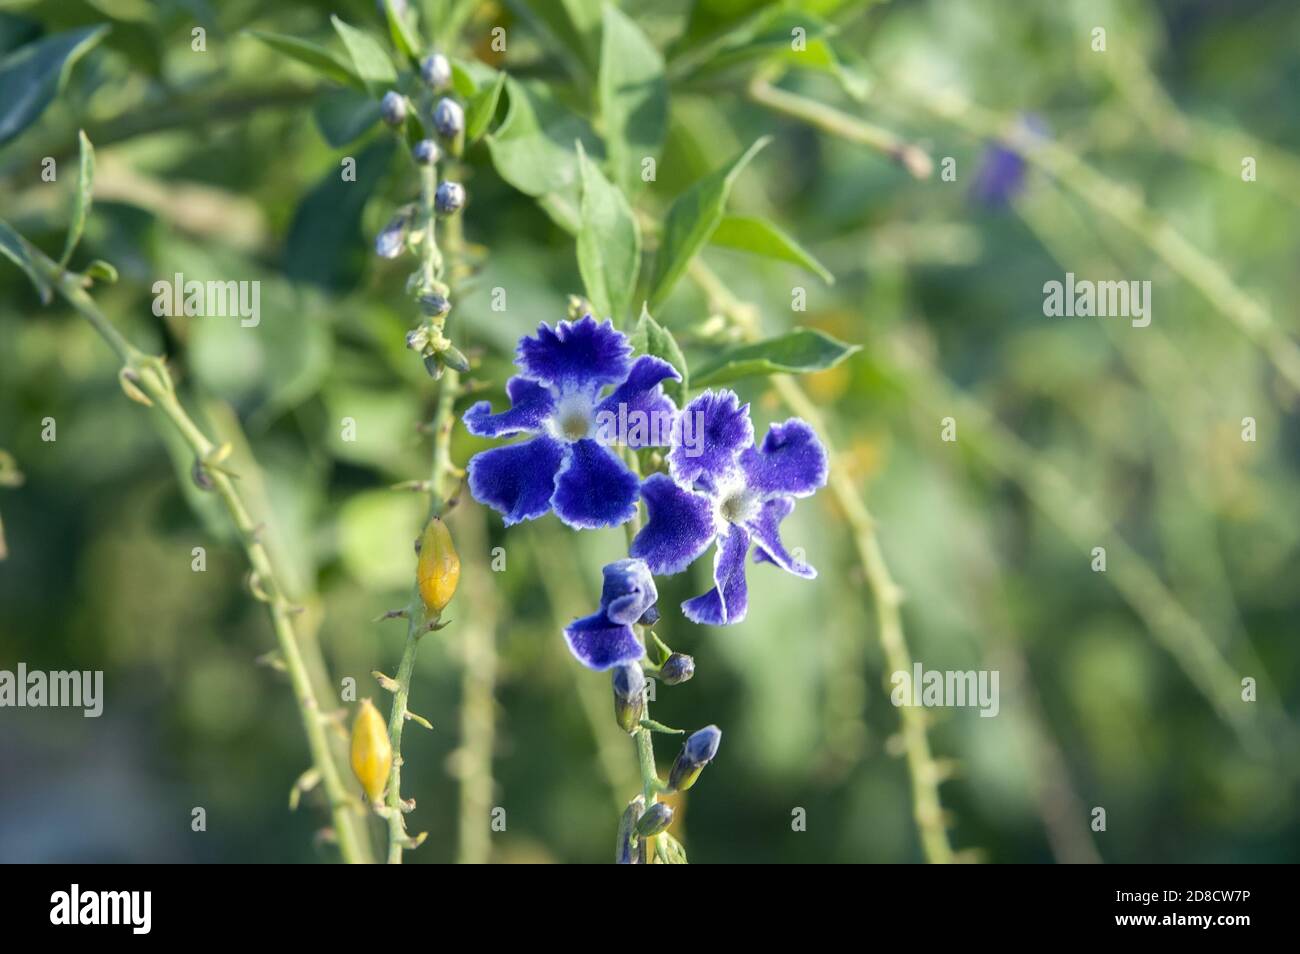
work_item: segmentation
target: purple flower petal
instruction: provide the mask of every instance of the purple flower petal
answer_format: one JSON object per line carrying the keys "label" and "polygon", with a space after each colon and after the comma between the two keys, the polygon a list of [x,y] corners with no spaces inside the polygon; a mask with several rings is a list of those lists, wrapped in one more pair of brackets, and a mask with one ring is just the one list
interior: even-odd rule
{"label": "purple flower petal", "polygon": [[632,518],[635,513],[639,480],[615,454],[591,438],[583,438],[570,445],[564,464],[556,478],[552,504],[557,515],[563,522],[576,529],[589,529],[617,526]]}
{"label": "purple flower petal", "polygon": [[[663,394],[661,382],[666,379],[681,380],[680,375],[667,361],[647,355],[636,359],[626,380],[596,406],[595,418],[605,443],[623,443],[632,448],[668,445],[677,408],[673,401]],[[602,425],[602,415],[613,419],[614,426]]]}
{"label": "purple flower petal", "polygon": [[702,478],[714,483],[734,467],[738,455],[753,444],[754,437],[748,404],[740,405],[737,395],[731,390],[710,391],[703,393],[690,402],[678,417],[673,429],[672,444],[668,459],[672,476],[683,486],[693,486]]}
{"label": "purple flower petal", "polygon": [[546,435],[539,435],[524,442],[491,449],[475,455],[468,463],[468,484],[475,499],[492,507],[502,513],[507,526],[543,515],[550,509],[550,501],[555,489],[555,480],[564,456],[564,445]]}
{"label": "purple flower petal", "polygon": [[629,549],[630,556],[645,560],[652,573],[665,575],[681,572],[704,552],[717,535],[712,502],[708,497],[680,488],[666,475],[657,473],[650,476],[642,483],[641,494],[647,505],[647,522],[634,539]]}
{"label": "purple flower petal", "polygon": [[518,344],[516,363],[525,376],[563,391],[585,391],[594,395],[601,387],[622,382],[629,373],[631,348],[626,336],[614,329],[611,320],[599,324],[589,315],[576,322],[560,321],[553,331],[544,321],[539,325],[537,337],[523,337]]}
{"label": "purple flower petal", "polygon": [[747,587],[744,568],[745,557],[749,549],[750,539],[748,532],[740,526],[732,525],[725,536],[720,539],[716,552],[714,574],[715,586],[706,593],[683,603],[682,609],[687,618],[697,623],[709,625],[725,625],[741,622],[747,613]]}
{"label": "purple flower petal", "polygon": [[509,379],[505,388],[512,405],[510,410],[493,415],[488,401],[478,402],[465,412],[462,419],[470,433],[482,437],[501,437],[523,432],[534,432],[540,430],[544,423],[555,411],[557,403],[553,393],[547,388],[523,377],[516,376]]}
{"label": "purple flower petal", "polygon": [[740,459],[748,489],[763,494],[788,494],[801,497],[810,495],[827,482],[828,468],[826,451],[812,428],[801,419],[793,418],[770,427],[760,448],[746,448]]}
{"label": "purple flower petal", "polygon": [[591,669],[601,671],[639,660],[644,654],[644,649],[631,626],[613,622],[603,610],[574,622],[564,629],[564,633],[569,649],[579,662]]}
{"label": "purple flower petal", "polygon": [[781,521],[791,513],[794,507],[794,500],[787,496],[779,496],[765,502],[757,516],[746,525],[755,540],[754,563],[768,562],[800,577],[811,579],[816,577],[817,573],[813,567],[789,554],[780,538],[779,527]]}
{"label": "purple flower petal", "polygon": [[603,579],[601,606],[609,618],[617,624],[634,624],[656,603],[658,596],[654,580],[646,563],[637,559],[623,559],[607,565],[603,569]]}

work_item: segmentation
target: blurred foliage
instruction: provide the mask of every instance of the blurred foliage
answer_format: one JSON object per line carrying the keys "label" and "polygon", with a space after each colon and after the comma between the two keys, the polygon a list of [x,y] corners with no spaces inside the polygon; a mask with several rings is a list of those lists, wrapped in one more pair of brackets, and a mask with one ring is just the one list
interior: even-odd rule
{"label": "blurred foliage", "polygon": [[[1223,723],[1107,577],[1014,478],[986,466],[961,414],[956,445],[938,440],[955,383],[1094,502],[1271,707],[1295,707],[1300,691],[1300,480],[1296,401],[1256,348],[1145,247],[1031,169],[1012,209],[973,203],[968,190],[986,145],[908,105],[892,88],[953,89],[1008,118],[1029,114],[1112,178],[1139,187],[1150,207],[1263,301],[1292,335],[1299,289],[1296,169],[1300,10],[1293,2],[929,0],[778,5],[743,38],[732,29],[756,3],[676,0],[623,9],[668,58],[672,102],[657,177],[636,201],[661,222],[676,195],[769,133],[775,138],[733,182],[728,214],[765,219],[836,277],[832,286],[802,268],[714,243],[702,255],[773,337],[805,325],[861,348],[839,367],[802,378],[878,521],[882,545],[907,596],[903,615],[913,654],[929,669],[999,669],[1002,712],[932,711],[931,746],[956,772],[941,790],[954,845],[988,861],[1274,861],[1300,859],[1295,728],[1260,716],[1254,747]],[[41,0],[3,5],[0,52],[108,23],[32,127],[0,142],[0,216],[57,259],[71,210],[78,128],[97,145],[96,204],[72,265],[109,260],[122,278],[95,296],[137,345],[169,353],[197,416],[236,444],[235,461],[334,670],[376,695],[370,671],[395,665],[402,627],[372,620],[405,600],[422,504],[386,487],[424,474],[434,386],[402,344],[412,314],[401,267],[372,257],[370,241],[411,187],[367,92],[327,83],[250,32],[305,38],[343,56],[329,14],[387,38],[373,0],[260,3],[253,0]],[[0,443],[25,479],[0,485],[6,558],[0,565],[0,668],[106,669],[107,706],[98,721],[69,710],[3,710],[0,737],[0,859],[310,860],[330,856],[312,840],[321,815],[285,804],[306,752],[285,680],[254,662],[271,644],[222,514],[190,485],[184,448],[160,441],[146,411],[122,398],[111,353],[64,304],[44,308],[20,271],[0,264]],[[662,584],[662,635],[698,661],[689,687],[660,690],[654,717],[670,725],[720,724],[726,739],[708,778],[680,800],[678,830],[695,861],[913,861],[921,857],[868,593],[841,515],[825,491],[785,531],[821,573],[815,584],[756,567],[747,622],[722,632],[687,625],[675,606],[705,588],[708,560]],[[631,745],[599,757],[607,683],[568,658],[559,626],[593,606],[602,562],[624,555],[622,530],[573,535],[548,518],[507,530],[489,513],[487,547],[504,547],[506,570],[490,573],[485,552],[464,557],[486,579],[497,616],[498,727],[493,804],[507,808],[508,827],[491,841],[495,861],[606,861],[635,766]],[[471,4],[463,59],[510,73],[488,137],[468,148],[467,239],[482,251],[482,272],[456,305],[455,334],[498,400],[517,336],[558,317],[582,286],[572,238],[531,196],[573,184],[573,139],[603,157],[590,117],[600,31],[554,2]],[[456,853],[459,633],[457,626],[423,643],[411,703],[436,729],[406,733],[404,786],[430,839],[409,861],[450,861]],[[914,180],[887,158],[747,102],[743,84],[756,62],[784,56],[791,20],[809,25],[819,68],[793,71],[782,85],[886,126],[957,166],[958,181]],[[1069,270],[1153,281],[1153,326],[1043,318],[1042,285]],[[151,285],[174,275],[261,281],[262,324],[153,316]],[[710,303],[691,281],[677,281],[654,314],[702,368],[717,350],[697,334]],[[762,376],[736,382],[763,422],[787,416]],[[547,150],[519,147],[523,124],[562,117]],[[1240,145],[1259,154],[1259,182],[1244,184],[1235,170]],[[895,358],[899,339],[934,363],[919,370]],[[456,429],[454,460],[487,446]],[[476,608],[463,588],[448,616],[472,619]],[[456,3],[411,2],[437,23]],[[340,157],[356,157],[358,183],[339,183]],[[1108,832],[1087,830],[1092,806],[1107,808]],[[208,832],[190,833],[193,805],[208,809]],[[1241,417],[1258,419],[1258,442],[1239,440]],[[807,289],[807,314],[790,311],[792,285]],[[451,513],[451,528],[478,517],[472,501]],[[1092,27],[1107,28],[1109,52],[1090,50]],[[508,53],[491,49],[492,27],[508,28]],[[207,547],[207,572],[191,572],[192,547]],[[807,832],[790,830],[795,807],[807,809]],[[40,179],[45,156],[57,160],[58,181]],[[57,420],[57,442],[41,440],[43,418]],[[191,50],[194,27],[207,30],[207,52]],[[508,290],[506,310],[490,308],[494,287]],[[356,420],[356,442],[341,439],[342,418]]]}

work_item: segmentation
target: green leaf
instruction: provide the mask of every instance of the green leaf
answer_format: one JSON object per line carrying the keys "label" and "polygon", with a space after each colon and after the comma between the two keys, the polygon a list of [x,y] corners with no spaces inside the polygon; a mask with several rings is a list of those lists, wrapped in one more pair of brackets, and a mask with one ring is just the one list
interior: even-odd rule
{"label": "green leaf", "polygon": [[650,305],[655,309],[665,299],[692,259],[713,233],[722,217],[726,201],[736,178],[756,153],[768,143],[770,137],[763,137],[726,165],[700,179],[676,199],[669,210],[655,264],[654,276],[651,282]]}
{"label": "green leaf", "polygon": [[588,296],[600,317],[611,317],[618,323],[629,313],[640,265],[641,241],[639,229],[627,200],[618,187],[610,183],[589,159],[579,143],[578,150],[581,180],[580,227],[577,237],[577,252],[579,267]]}
{"label": "green leaf", "polygon": [[280,53],[308,66],[327,79],[364,90],[366,87],[358,75],[352,71],[351,67],[329,50],[312,42],[295,37],[260,31],[247,31],[249,35]]}
{"label": "green leaf", "polygon": [[599,107],[614,181],[630,195],[644,184],[639,172],[641,162],[648,157],[657,159],[661,151],[667,126],[668,104],[668,87],[664,72],[664,61],[658,50],[644,35],[633,21],[612,4],[605,7],[598,85]]}
{"label": "green leaf", "polygon": [[685,357],[672,334],[655,320],[643,306],[641,315],[631,335],[631,342],[635,352],[661,358],[673,366],[681,376],[681,381],[665,380],[662,384],[664,392],[681,408],[685,406],[690,383]]}
{"label": "green leaf", "polygon": [[356,140],[380,121],[381,109],[378,100],[364,92],[349,88],[334,90],[321,96],[313,108],[313,114],[318,128],[326,142],[333,148],[341,148]]}
{"label": "green leaf", "polygon": [[60,267],[66,267],[83,233],[86,220],[91,206],[95,164],[93,147],[82,129],[79,133],[79,172],[72,214],[69,224],[64,250],[59,262]]}
{"label": "green leaf", "polygon": [[335,15],[331,15],[331,21],[348,51],[355,73],[372,93],[382,92],[381,87],[390,86],[396,82],[397,76],[394,66],[382,46],[370,35],[349,25]]}
{"label": "green leaf", "polygon": [[48,303],[52,297],[52,290],[49,283],[37,266],[40,253],[6,223],[0,219],[0,253],[10,260],[24,271],[35,287],[43,303]]}
{"label": "green leaf", "polygon": [[527,5],[525,12],[532,15],[549,35],[558,51],[571,59],[575,52],[584,65],[589,68],[594,67],[598,53],[598,32],[601,21],[602,7],[601,0],[536,0]]}
{"label": "green leaf", "polygon": [[110,29],[107,25],[63,32],[23,46],[0,59],[0,146],[14,138],[39,118],[61,89],[77,60],[98,43]]}
{"label": "green leaf", "polygon": [[795,264],[817,275],[828,284],[834,284],[834,277],[821,263],[790,236],[773,223],[762,218],[735,216],[726,216],[720,222],[710,238],[712,244],[748,252],[758,255]]}
{"label": "green leaf", "polygon": [[[767,7],[712,39],[685,52],[673,60],[669,70],[676,79],[698,79],[738,65],[770,57],[777,57],[792,64],[827,68],[825,61],[831,55],[824,41],[835,29],[824,20],[809,12],[781,7]],[[805,48],[797,50],[792,46],[797,35]]]}
{"label": "green leaf", "polygon": [[468,100],[466,111],[466,130],[465,134],[467,143],[474,143],[486,132],[496,112],[500,97],[505,85],[506,76],[505,72],[499,72],[491,84],[480,87]]}
{"label": "green leaf", "polygon": [[395,0],[383,0],[383,6],[394,47],[413,64],[417,64],[420,58],[421,43],[413,28],[409,18],[411,14],[400,11]]}
{"label": "green leaf", "polygon": [[505,118],[497,130],[486,139],[495,167],[504,180],[527,195],[541,196],[573,186],[577,179],[577,156],[573,143],[579,139],[589,154],[603,155],[600,145],[586,121],[560,104],[546,86],[506,79],[509,107]]}
{"label": "green leaf", "polygon": [[717,386],[747,377],[777,373],[802,373],[822,370],[832,367],[860,349],[860,346],[843,343],[818,330],[803,328],[778,337],[732,350],[718,357],[696,370],[693,383],[697,387]]}

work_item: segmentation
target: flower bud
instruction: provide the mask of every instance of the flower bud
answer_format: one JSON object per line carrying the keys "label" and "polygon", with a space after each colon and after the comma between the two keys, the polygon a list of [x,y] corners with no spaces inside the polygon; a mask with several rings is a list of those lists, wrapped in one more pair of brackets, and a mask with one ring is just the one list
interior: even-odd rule
{"label": "flower bud", "polygon": [[430,139],[423,139],[416,143],[412,151],[413,157],[416,163],[422,165],[433,165],[440,161],[442,155],[441,150],[437,143]]}
{"label": "flower bud", "polygon": [[388,782],[392,763],[392,750],[386,726],[382,717],[369,698],[362,700],[352,728],[350,759],[353,771],[372,805],[379,805]]}
{"label": "flower bud", "polygon": [[408,332],[405,340],[407,348],[413,351],[422,352],[428,347],[429,341],[429,331],[427,327],[421,326]]}
{"label": "flower bud", "polygon": [[407,101],[403,96],[395,91],[388,91],[381,100],[381,117],[386,124],[394,127],[399,126],[404,122],[407,112]]}
{"label": "flower bud", "polygon": [[673,652],[661,666],[660,677],[666,685],[676,685],[686,682],[694,676],[695,664],[693,657],[684,654]]}
{"label": "flower bud", "polygon": [[660,618],[660,613],[654,604],[648,607],[637,621],[637,624],[643,626],[653,626]]}
{"label": "flower bud", "polygon": [[721,733],[717,726],[710,725],[689,736],[671,769],[668,784],[671,791],[686,791],[694,784],[703,768],[715,757],[720,743]]}
{"label": "flower bud", "polygon": [[620,820],[616,852],[616,864],[645,864],[644,852],[641,846],[636,843],[635,834],[635,826],[645,809],[645,799],[643,795],[637,795],[627,806]]}
{"label": "flower bud", "polygon": [[644,713],[646,683],[642,669],[636,662],[614,668],[612,679],[616,722],[626,732],[630,734],[637,730]]}
{"label": "flower bud", "polygon": [[444,317],[451,309],[451,303],[445,296],[438,294],[428,294],[419,296],[418,303],[422,312],[426,317],[437,318]]}
{"label": "flower bud", "polygon": [[439,184],[435,193],[435,210],[442,215],[450,215],[460,211],[465,202],[465,190],[461,184],[450,181],[444,181]]}
{"label": "flower bud", "polygon": [[417,567],[417,579],[419,591],[427,613],[433,617],[438,616],[450,601],[456,590],[460,574],[460,562],[449,531],[444,522],[436,516],[430,519],[423,532],[419,545]]}
{"label": "flower bud", "polygon": [[385,259],[395,259],[401,254],[405,247],[410,221],[410,214],[408,210],[402,209],[395,214],[375,238],[375,251],[378,256]]}
{"label": "flower bud", "polygon": [[420,62],[420,71],[422,79],[433,91],[438,92],[448,87],[452,81],[452,71],[451,66],[447,58],[441,54],[434,53],[427,56]]}
{"label": "flower bud", "polygon": [[443,97],[436,105],[433,115],[433,124],[439,135],[446,139],[453,139],[464,130],[464,114],[462,108],[455,100]]}
{"label": "flower bud", "polygon": [[455,347],[449,344],[441,350],[440,354],[445,366],[454,370],[460,373],[467,373],[470,369],[469,362],[465,355]]}
{"label": "flower bud", "polygon": [[662,802],[657,802],[648,808],[638,820],[635,826],[635,831],[638,836],[643,838],[655,836],[667,829],[673,820],[673,812],[670,806]]}
{"label": "flower bud", "polygon": [[440,379],[443,373],[444,368],[441,357],[438,353],[434,352],[423,356],[423,363],[426,371],[432,379],[436,381]]}

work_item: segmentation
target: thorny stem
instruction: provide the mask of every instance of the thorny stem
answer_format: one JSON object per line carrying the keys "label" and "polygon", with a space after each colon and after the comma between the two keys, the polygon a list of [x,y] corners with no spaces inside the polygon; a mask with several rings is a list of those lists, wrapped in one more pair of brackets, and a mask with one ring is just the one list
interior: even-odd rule
{"label": "thorny stem", "polygon": [[350,794],[332,754],[326,732],[328,717],[316,696],[292,621],[297,610],[284,589],[258,529],[231,477],[220,469],[203,465],[219,446],[206,436],[177,400],[174,383],[162,358],[150,356],[134,347],[107,319],[81,285],[81,277],[67,273],[41,254],[32,258],[49,283],[101,334],[123,363],[123,376],[159,410],[186,441],[236,526],[253,575],[254,593],[267,604],[284,668],[289,677],[315,769],[329,803],[338,844],[345,863],[368,862],[372,854],[357,812],[355,798]]}
{"label": "thorny stem", "polygon": [[876,151],[899,165],[916,179],[927,179],[933,172],[933,161],[927,152],[918,146],[903,139],[893,132],[819,102],[774,86],[768,77],[761,72],[755,74],[748,85],[746,92],[751,101],[781,115],[803,122],[831,135]]}
{"label": "thorny stem", "polygon": [[[779,374],[771,379],[775,390],[790,410],[804,418],[821,436],[827,452],[829,467],[829,488],[852,531],[855,546],[874,603],[879,639],[889,672],[912,672],[913,659],[907,643],[901,617],[902,592],[892,577],[877,537],[874,519],[845,468],[836,463],[837,454],[829,438],[829,432],[815,404],[793,378]],[[931,754],[924,711],[916,707],[900,706],[901,736],[910,775],[914,815],[925,856],[930,863],[950,863],[955,859],[946,831],[938,787],[947,775]],[[745,316],[749,337],[754,337],[757,331],[752,322],[751,308],[738,299],[698,257],[689,268],[694,279],[724,314]]]}
{"label": "thorny stem", "polygon": [[[388,831],[387,863],[400,865],[404,849],[419,845],[419,839],[412,839],[406,831],[401,793],[401,743],[413,673],[420,640],[440,620],[428,618],[416,582],[407,608],[408,630],[395,680],[396,686],[389,723],[389,733],[393,759],[386,799]],[[445,368],[440,380],[439,395],[431,425],[434,437],[431,473],[429,482],[430,498],[427,518],[441,515],[449,506],[451,495],[448,486],[457,472],[450,458],[450,441],[454,420],[454,403],[459,391],[459,376],[453,368]],[[425,220],[425,233],[419,245],[420,267],[426,288],[442,281],[444,258],[437,244],[434,196],[437,184],[437,167],[432,164],[421,168],[420,208]],[[462,241],[459,216],[446,218],[445,238],[449,254],[460,255]]]}

